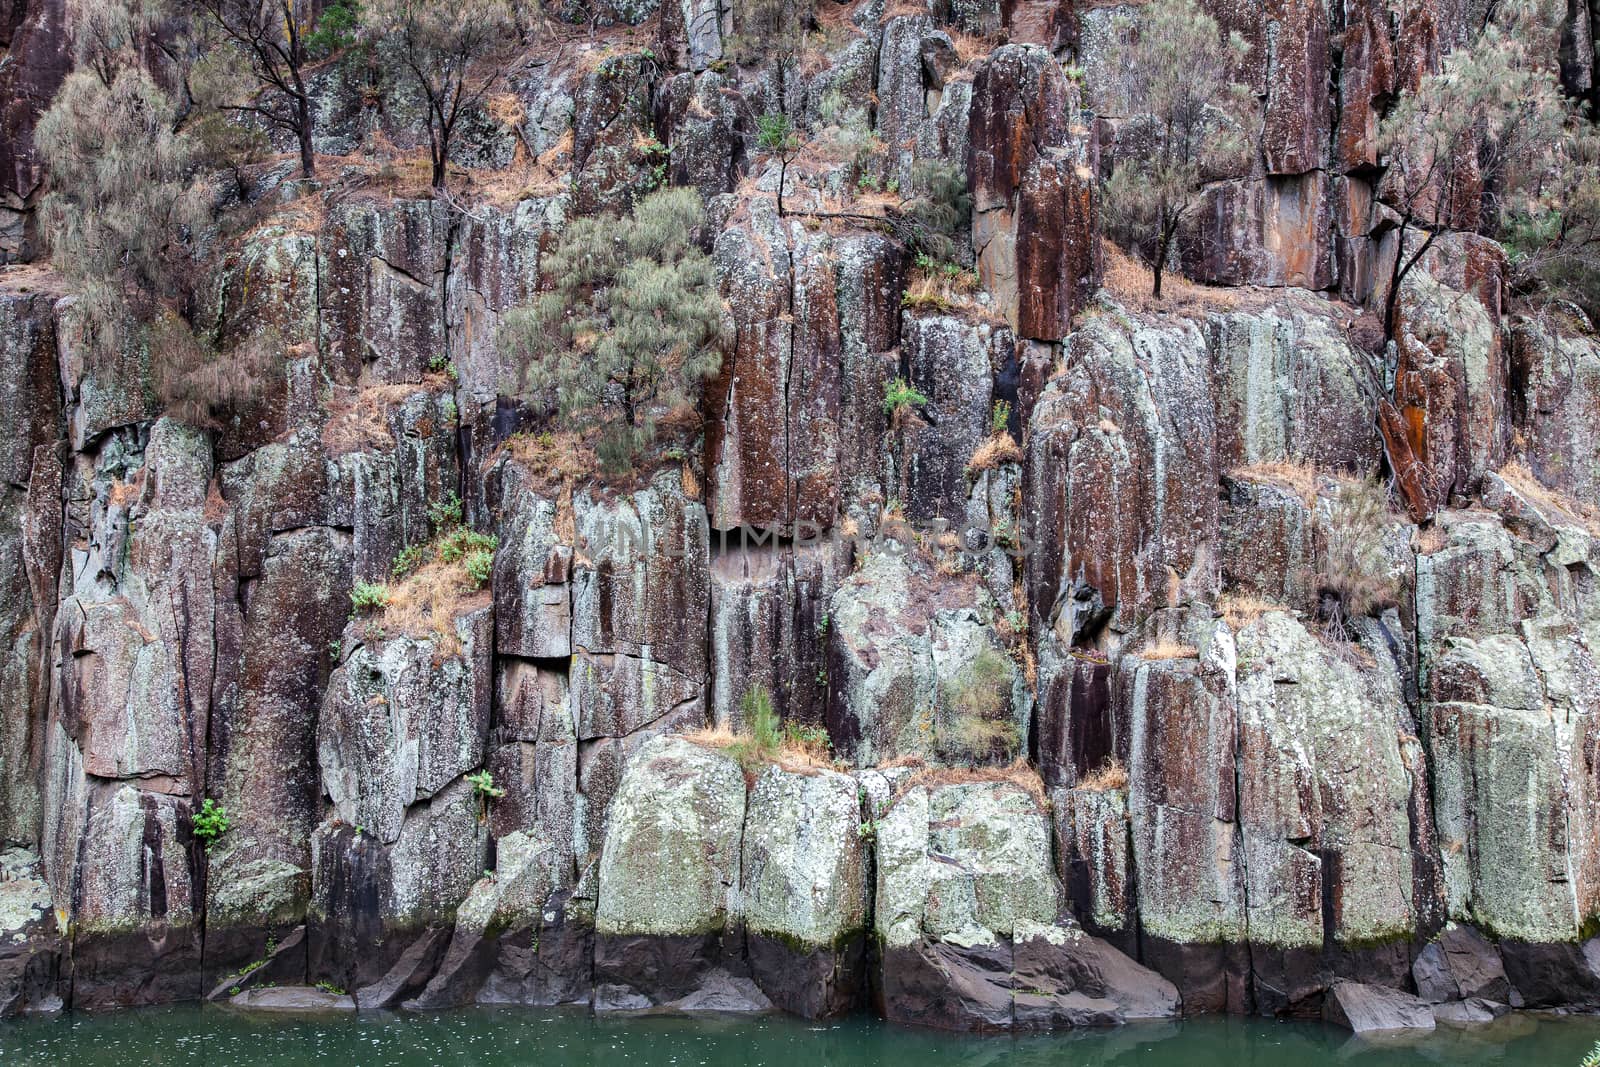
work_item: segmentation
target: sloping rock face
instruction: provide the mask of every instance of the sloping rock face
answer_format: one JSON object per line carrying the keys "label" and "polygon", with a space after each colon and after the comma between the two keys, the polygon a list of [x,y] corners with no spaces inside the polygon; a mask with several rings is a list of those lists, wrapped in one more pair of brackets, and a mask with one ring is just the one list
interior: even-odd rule
{"label": "sloping rock face", "polygon": [[[739,9],[687,0],[551,10],[589,30],[513,68],[457,129],[447,190],[406,192],[426,134],[415,94],[377,100],[366,59],[333,55],[314,72],[318,178],[298,181],[289,156],[244,166],[217,193],[192,315],[222,345],[277,338],[260,400],[196,428],[162,407],[161,350],[102,344],[77,293],[36,259],[45,175],[31,133],[65,71],[74,29],[57,0],[0,2],[0,723],[0,1014],[267,994],[269,982],[334,983],[365,1008],[580,1004],[606,1010],[780,1010],[818,1019],[868,1007],[902,1023],[1029,1031],[1221,1010],[1326,1019],[1366,1031],[1536,1007],[1600,1007],[1600,825],[1596,825],[1600,348],[1583,323],[1521,308],[1514,259],[1478,232],[1484,177],[1471,172],[1383,322],[1397,265],[1428,238],[1399,229],[1378,130],[1397,99],[1459,44],[1480,12],[1430,1],[1203,6],[1249,43],[1247,150],[1209,171],[1169,268],[1188,277],[1164,303],[1148,301],[1104,242],[1099,183],[1142,138],[1107,45],[1139,8],[1050,2],[827,5],[797,56]],[[663,184],[696,189],[728,333],[720,367],[624,474],[595,469],[590,414],[568,424],[498,332],[508,313],[552,289],[548,256],[572,218],[622,212]],[[399,576],[461,523],[495,545],[487,573],[426,603]],[[1592,26],[1573,14],[1564,32],[1567,87],[1593,96]],[[756,743],[759,687],[780,720],[772,744]],[[379,582],[397,595],[381,612],[352,609]]]}

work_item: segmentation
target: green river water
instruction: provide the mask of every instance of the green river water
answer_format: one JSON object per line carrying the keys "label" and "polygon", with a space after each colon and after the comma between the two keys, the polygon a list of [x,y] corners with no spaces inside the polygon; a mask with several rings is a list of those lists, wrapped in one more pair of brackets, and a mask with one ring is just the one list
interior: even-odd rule
{"label": "green river water", "polygon": [[1600,1036],[1600,1018],[1512,1017],[1480,1030],[1443,1029],[1426,1037],[1386,1041],[1363,1040],[1318,1024],[1215,1018],[1041,1037],[966,1037],[892,1027],[864,1017],[822,1024],[777,1017],[756,1019],[596,1018],[586,1013],[515,1009],[472,1010],[423,1016],[389,1015],[307,1018],[248,1016],[223,1008],[176,1007],[0,1023],[0,1065],[30,1065],[289,1065],[531,1065],[537,1067],[640,1064],[691,1067],[934,1067],[941,1064],[1005,1067],[1020,1065],[1180,1067],[1320,1067],[1333,1064],[1390,1067],[1431,1064],[1575,1067]]}

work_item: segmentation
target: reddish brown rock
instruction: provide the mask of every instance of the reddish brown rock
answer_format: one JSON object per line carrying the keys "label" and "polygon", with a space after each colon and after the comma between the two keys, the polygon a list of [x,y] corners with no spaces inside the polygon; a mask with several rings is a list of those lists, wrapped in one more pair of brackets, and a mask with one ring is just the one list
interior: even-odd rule
{"label": "reddish brown rock", "polygon": [[1267,70],[1265,121],[1258,140],[1268,175],[1295,175],[1322,168],[1326,157],[1326,138],[1329,121],[1329,32],[1327,7],[1321,3],[1303,3],[1296,0],[1274,0],[1267,5],[1265,16],[1265,55],[1258,51],[1256,61],[1264,60]]}
{"label": "reddish brown rock", "polygon": [[1214,285],[1285,285],[1322,290],[1333,286],[1332,235],[1327,180],[1319,170],[1301,175],[1243,179],[1207,186],[1199,203],[1186,217],[1182,246],[1184,270],[1194,278]]}

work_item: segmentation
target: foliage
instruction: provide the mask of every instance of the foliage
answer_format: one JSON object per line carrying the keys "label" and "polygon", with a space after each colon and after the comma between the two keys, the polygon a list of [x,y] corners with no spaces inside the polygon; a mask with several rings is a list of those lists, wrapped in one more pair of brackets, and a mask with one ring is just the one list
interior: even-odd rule
{"label": "foliage", "polygon": [[357,581],[350,595],[353,610],[357,613],[382,609],[389,601],[389,590],[386,584]]}
{"label": "foliage", "polygon": [[1545,290],[1594,302],[1592,283],[1600,269],[1600,151],[1594,128],[1563,94],[1554,62],[1553,15],[1543,0],[1505,0],[1492,6],[1471,37],[1442,60],[1439,71],[1425,76],[1415,90],[1403,93],[1380,126],[1379,137],[1387,166],[1379,191],[1398,217],[1384,310],[1386,337],[1394,337],[1398,299],[1403,281],[1444,229],[1476,226],[1506,241],[1511,256],[1514,284],[1523,291]]}
{"label": "foliage", "polygon": [[405,548],[397,555],[391,569],[391,576],[396,580],[401,580],[417,570],[427,561],[428,547],[424,545],[413,545]]}
{"label": "foliage", "polygon": [[304,46],[314,56],[327,56],[347,48],[355,43],[360,20],[360,5],[358,0],[332,0],[322,11],[312,32],[305,35]]}
{"label": "foliage", "polygon": [[143,323],[183,313],[194,299],[193,283],[198,259],[191,238],[209,223],[203,189],[192,178],[201,150],[195,138],[179,130],[180,104],[140,65],[101,56],[98,67],[80,68],[68,76],[35,130],[35,142],[52,176],[51,191],[43,200],[41,215],[53,262],[79,296],[75,310],[91,343],[104,350],[125,349],[143,344]]}
{"label": "foliage", "polygon": [[1597,1042],[1585,1056],[1580,1063],[1580,1067],[1600,1067],[1600,1042]]}
{"label": "foliage", "polygon": [[210,56],[206,86],[213,105],[238,117],[252,118],[293,135],[299,147],[302,176],[311,177],[315,171],[313,105],[305,74],[311,60],[303,30],[312,23],[313,9],[310,0],[176,0],[213,39],[201,42]]}
{"label": "foliage", "polygon": [[1386,490],[1376,482],[1350,482],[1341,485],[1336,497],[1317,513],[1318,552],[1316,580],[1321,600],[1321,615],[1331,628],[1348,636],[1350,622],[1394,604],[1395,591],[1390,564],[1383,547],[1389,514]]}
{"label": "foliage", "polygon": [[428,515],[430,522],[435,529],[443,529],[462,523],[463,513],[462,503],[457,492],[451,491],[443,499],[430,503],[428,507]]}
{"label": "foliage", "polygon": [[467,554],[463,561],[463,568],[469,579],[479,589],[486,584],[492,575],[493,565],[493,549],[476,549]]}
{"label": "foliage", "polygon": [[1009,426],[1012,408],[1011,404],[1005,400],[997,400],[993,402],[991,413],[991,434],[996,435],[1006,432]]}
{"label": "foliage", "polygon": [[928,398],[909,384],[904,377],[897,377],[885,385],[885,398],[883,404],[884,412],[897,421],[914,406],[919,408],[928,404]]}
{"label": "foliage", "polygon": [[472,788],[473,794],[479,803],[479,819],[486,818],[491,801],[505,796],[505,789],[495,786],[491,772],[486,769],[465,775],[464,779]]}
{"label": "foliage", "polygon": [[380,41],[380,50],[411,76],[425,100],[433,188],[443,190],[452,143],[463,115],[480,104],[503,73],[502,53],[516,42],[515,16],[507,0],[374,0],[362,10],[362,21]]}
{"label": "foliage", "polygon": [[215,426],[224,415],[243,410],[260,396],[281,358],[281,341],[273,331],[258,331],[226,353],[220,347],[230,323],[216,320],[202,333],[193,329],[199,290],[209,264],[203,251],[212,223],[202,170],[209,154],[204,132],[210,115],[198,102],[180,99],[167,85],[193,86],[192,72],[172,57],[189,55],[181,40],[168,47],[155,34],[170,21],[168,9],[145,0],[76,0],[71,6],[77,69],[69,74],[35,130],[35,142],[52,176],[51,191],[42,201],[40,217],[53,262],[77,295],[70,317],[83,345],[91,350],[146,354],[157,400],[175,417],[199,427]]}
{"label": "foliage", "polygon": [[727,52],[738,63],[747,65],[759,62],[771,63],[780,80],[779,97],[783,97],[782,80],[787,78],[805,44],[805,38],[814,21],[815,0],[734,0],[731,5],[734,32],[727,41]]}
{"label": "foliage", "polygon": [[953,683],[947,699],[952,725],[939,732],[939,747],[944,758],[957,763],[984,763],[1007,760],[1014,755],[1021,740],[1019,730],[1012,716],[1013,667],[1008,658],[995,649],[985,647],[961,673]]}
{"label": "foliage", "polygon": [[1152,271],[1154,297],[1160,298],[1163,272],[1179,238],[1179,225],[1200,194],[1202,175],[1210,162],[1240,153],[1246,140],[1233,112],[1250,98],[1248,87],[1232,82],[1228,72],[1248,49],[1237,32],[1223,36],[1217,22],[1193,0],[1154,0],[1138,9],[1137,28],[1123,27],[1105,60],[1109,69],[1131,71],[1131,111],[1149,144],[1140,151],[1118,152],[1114,169],[1103,189],[1104,219],[1109,234],[1144,251]]}
{"label": "foliage", "polygon": [[736,758],[746,766],[758,762],[771,761],[776,755],[782,740],[781,724],[777,713],[773,706],[770,693],[762,686],[756,685],[746,692],[741,701],[741,709],[747,731],[733,749]]}
{"label": "foliage", "polygon": [[758,129],[757,142],[761,149],[779,155],[780,169],[776,201],[779,216],[785,213],[783,198],[787,180],[787,171],[790,164],[797,156],[802,146],[801,140],[788,117],[780,113],[767,113],[758,117],[757,124]]}
{"label": "foliage", "polygon": [[205,842],[208,846],[231,828],[231,821],[226,809],[211,798],[205,798],[199,811],[195,812],[192,818],[193,835]]}
{"label": "foliage", "polygon": [[923,191],[904,203],[901,208],[914,225],[913,242],[918,252],[934,260],[954,260],[957,254],[960,236],[970,230],[973,203],[964,172],[954,164],[941,161],[919,163],[912,171],[913,187]]}
{"label": "foliage", "polygon": [[331,995],[336,996],[345,996],[347,991],[328,980],[321,980],[316,983],[315,988]]}
{"label": "foliage", "polygon": [[725,320],[714,268],[694,240],[704,214],[698,194],[690,188],[656,191],[638,203],[631,216],[580,218],[570,222],[543,268],[552,285],[530,305],[508,313],[501,334],[502,344],[524,362],[523,391],[555,391],[562,426],[577,429],[599,424],[599,461],[612,473],[627,469],[638,452],[653,442],[660,412],[691,402],[700,384],[720,371]]}

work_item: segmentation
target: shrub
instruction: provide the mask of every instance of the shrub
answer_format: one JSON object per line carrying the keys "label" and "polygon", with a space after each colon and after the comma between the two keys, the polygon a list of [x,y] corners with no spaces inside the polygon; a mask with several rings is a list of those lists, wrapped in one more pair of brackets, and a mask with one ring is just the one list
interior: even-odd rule
{"label": "shrub", "polygon": [[991,414],[991,434],[998,435],[1008,431],[1012,408],[1010,402],[1003,400],[998,400],[993,403]]}
{"label": "shrub", "polygon": [[463,562],[464,570],[475,587],[480,588],[488,582],[492,574],[493,564],[493,550],[479,549],[473,551],[467,555]]}
{"label": "shrub", "polygon": [[897,377],[891,382],[885,384],[884,412],[897,422],[913,407],[924,407],[928,402],[928,398],[909,384],[904,377]]}
{"label": "shrub", "polygon": [[210,798],[205,798],[199,811],[195,812],[192,818],[192,828],[194,836],[205,842],[208,848],[219,837],[230,829],[231,821],[225,808]]}
{"label": "shrub", "polygon": [[747,768],[772,760],[776,757],[783,738],[779,717],[773,706],[770,693],[764,686],[754,685],[747,691],[741,701],[745,729],[729,749],[731,755]]}
{"label": "shrub", "polygon": [[712,263],[694,241],[704,216],[699,196],[693,189],[668,189],[646,196],[630,215],[574,219],[567,227],[543,271],[553,286],[530,305],[508,313],[501,335],[503,344],[524,362],[523,393],[555,390],[560,423],[575,430],[599,424],[599,461],[612,473],[628,469],[637,453],[654,441],[659,413],[691,401],[701,383],[719,373],[724,335],[723,308]]}
{"label": "shrub", "polygon": [[458,495],[453,490],[444,499],[429,504],[428,513],[431,524],[437,530],[459,525],[462,521],[463,513],[462,503]]}
{"label": "shrub", "polygon": [[1336,497],[1317,513],[1316,528],[1318,552],[1316,580],[1320,598],[1319,614],[1333,631],[1348,636],[1352,621],[1392,605],[1396,594],[1390,564],[1383,547],[1389,514],[1386,488],[1374,482],[1348,482],[1341,485]]}
{"label": "shrub", "polygon": [[487,817],[490,802],[505,796],[505,790],[496,786],[491,773],[487,769],[465,775],[464,780],[471,785],[474,797],[479,801],[479,816],[480,822]]}
{"label": "shrub", "polygon": [[399,70],[408,73],[425,101],[433,188],[444,189],[450,152],[462,118],[479,107],[505,69],[500,54],[516,43],[515,15],[505,0],[370,0],[361,16]]}
{"label": "shrub", "polygon": [[959,248],[959,238],[970,230],[973,203],[964,172],[954,164],[936,161],[919,164],[913,168],[913,186],[923,192],[905,201],[901,208],[913,224],[913,242],[919,252],[936,260],[953,260]]}
{"label": "shrub", "polygon": [[357,612],[364,612],[382,609],[389,601],[389,590],[386,584],[357,581],[350,595],[353,609]]}

